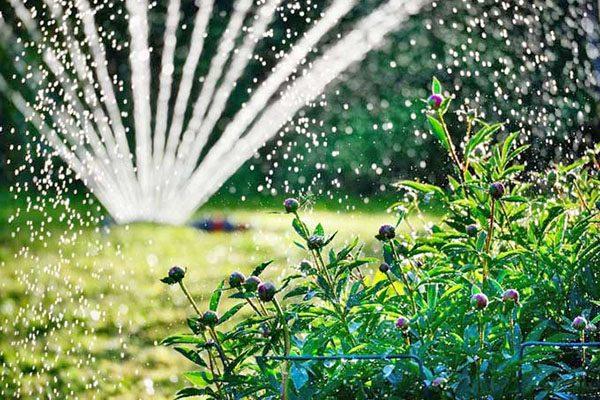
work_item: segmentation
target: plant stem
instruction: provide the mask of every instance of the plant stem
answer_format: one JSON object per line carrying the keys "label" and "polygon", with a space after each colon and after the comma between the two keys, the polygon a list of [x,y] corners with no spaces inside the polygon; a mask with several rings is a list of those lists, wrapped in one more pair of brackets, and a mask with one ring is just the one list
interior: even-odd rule
{"label": "plant stem", "polygon": [[387,278],[390,283],[390,285],[393,289],[397,296],[400,297],[400,294],[396,288],[393,281],[390,276],[388,271],[385,274]]}
{"label": "plant stem", "polygon": [[[250,306],[257,314],[259,316],[263,316],[261,313],[251,300],[252,299],[246,298],[245,299],[246,301]],[[238,286],[238,291],[239,293],[243,293],[243,291]]]}
{"label": "plant stem", "polygon": [[[488,231],[485,246],[485,252],[489,257],[489,251],[493,234],[494,223],[495,205],[495,199],[490,196],[491,203],[490,208],[490,214]],[[486,258],[483,263],[482,284],[482,290],[486,289],[485,288],[485,284],[487,280],[489,273],[488,266],[488,262]]]}
{"label": "plant stem", "polygon": [[221,345],[214,329],[215,328],[209,327],[209,331],[215,343],[216,348],[220,358],[223,364],[224,368],[228,369],[228,361],[226,356],[224,353]]}
{"label": "plant stem", "polygon": [[[286,357],[289,356],[291,349],[291,341],[289,328],[282,309],[279,303],[275,297],[272,301],[274,305],[281,322],[284,334],[284,354]],[[284,362],[282,365],[282,400],[287,400],[288,398],[289,385],[288,382],[288,363]]]}
{"label": "plant stem", "polygon": [[479,332],[480,346],[479,353],[477,359],[477,383],[478,381],[477,388],[477,398],[479,398],[479,394],[481,389],[481,367],[483,355],[482,356],[484,345],[484,329],[483,322],[482,313],[480,310],[478,313],[478,322]]}
{"label": "plant stem", "polygon": [[583,207],[589,212],[590,210],[581,192],[577,183],[577,182],[574,181],[573,183],[574,183],[575,190]]}
{"label": "plant stem", "polygon": [[[216,360],[214,360],[214,357],[209,347],[206,348],[207,352],[209,361],[209,368],[213,376],[213,379],[215,379],[215,384],[217,388],[217,390],[219,394],[222,398],[225,398],[222,393],[221,384],[216,379],[217,374],[220,375],[220,371],[219,373],[216,363]],[[206,343],[207,341],[208,344],[208,340],[204,331],[203,330],[202,335]]]}
{"label": "plant stem", "polygon": [[335,287],[333,279],[330,274],[328,269],[322,257],[320,250],[315,250],[315,251],[319,260],[321,263],[321,265],[326,277],[328,280],[331,287],[332,293],[336,294],[335,293]]}
{"label": "plant stem", "polygon": [[[586,360],[586,349],[584,346],[582,349],[582,368],[586,369],[585,368]],[[583,329],[581,333],[581,342],[584,343],[585,343],[585,329]]]}
{"label": "plant stem", "polygon": [[250,305],[257,314],[259,316],[264,316],[261,313],[251,300],[252,299],[246,298],[247,303]]}
{"label": "plant stem", "polygon": [[[440,110],[438,110],[437,113],[439,119],[449,144],[449,148],[451,157],[458,168],[458,170],[462,172],[464,168],[458,157],[456,153],[455,147],[444,119],[442,114]],[[462,182],[463,178],[462,174],[458,174]]]}
{"label": "plant stem", "polygon": [[183,292],[186,296],[188,300],[198,315],[200,316],[202,315],[197,305],[190,294],[182,280],[179,283],[180,286]]}
{"label": "plant stem", "polygon": [[[416,303],[414,297],[412,288],[407,278],[404,273],[400,270],[400,274],[409,296],[411,303],[414,315],[418,314],[417,313],[417,308]],[[396,251],[392,240],[389,241],[392,252],[393,257],[397,264],[400,269],[400,267],[399,258]]]}

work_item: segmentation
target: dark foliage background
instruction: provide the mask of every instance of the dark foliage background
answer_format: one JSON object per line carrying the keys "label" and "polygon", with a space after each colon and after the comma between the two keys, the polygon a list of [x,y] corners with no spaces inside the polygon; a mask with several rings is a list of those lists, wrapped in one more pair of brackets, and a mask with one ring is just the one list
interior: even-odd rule
{"label": "dark foliage background", "polygon": [[[487,0],[475,3],[458,0],[430,4],[390,36],[384,48],[371,54],[361,63],[353,67],[282,131],[284,135],[268,144],[225,185],[223,192],[249,196],[280,193],[284,191],[311,191],[339,198],[338,189],[351,196],[370,196],[390,189],[389,184],[399,178],[416,177],[441,182],[448,171],[447,161],[419,117],[421,105],[418,99],[427,96],[430,77],[434,75],[463,99],[464,108],[475,108],[488,119],[508,122],[505,132],[520,128],[530,135],[533,148],[526,156],[529,167],[542,169],[550,160],[577,154],[599,139],[597,94],[598,14],[592,1],[579,0],[546,2],[542,9],[530,1],[522,5]],[[274,49],[287,51],[299,34],[281,44],[288,31],[301,33],[308,27],[305,18],[285,10],[286,22],[279,17],[273,26],[273,36],[262,41],[256,52],[261,58],[250,63],[211,139],[215,140],[248,96],[254,76],[261,81],[276,62]],[[24,150],[9,150],[10,144],[25,145],[27,126],[7,100],[0,101],[0,120],[4,129],[0,139],[0,160],[3,164],[1,179],[5,184],[13,179],[12,167],[5,165],[9,156],[17,166],[24,162]],[[204,54],[196,73],[200,76],[206,71],[230,12],[232,1],[216,1]],[[154,75],[159,73],[163,23],[167,2],[156,2],[150,14]],[[179,31],[175,79],[177,83],[185,59],[195,8],[192,2],[184,2],[183,19],[188,29]],[[105,29],[114,31],[114,41],[127,42],[128,34],[124,20],[109,21],[108,16],[124,4],[117,3],[114,8],[99,9],[96,19]],[[129,72],[127,49],[117,50],[108,47],[109,71],[118,74],[127,89]],[[353,22],[373,10],[382,1],[370,0],[360,4],[326,40],[350,28]],[[7,79],[15,73],[10,43],[2,43],[0,50],[0,70]],[[15,17],[7,1],[0,0],[0,10],[5,20],[14,25]],[[319,0],[306,15],[316,19],[330,2]],[[31,99],[31,94],[16,80],[11,80],[12,87]],[[458,133],[459,121],[450,121],[451,127]],[[31,63],[37,62],[35,54],[27,54]],[[191,99],[202,86],[196,82]],[[27,1],[28,7],[42,3]],[[120,98],[130,97],[124,90]]]}

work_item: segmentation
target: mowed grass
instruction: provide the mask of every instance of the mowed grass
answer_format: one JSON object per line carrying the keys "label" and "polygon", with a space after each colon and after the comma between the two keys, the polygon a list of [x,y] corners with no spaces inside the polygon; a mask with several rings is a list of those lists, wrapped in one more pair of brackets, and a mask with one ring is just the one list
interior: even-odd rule
{"label": "mowed grass", "polygon": [[[185,318],[193,312],[178,287],[168,287],[159,281],[171,265],[178,264],[188,267],[187,284],[201,306],[205,308],[213,288],[234,269],[249,275],[255,265],[266,260],[274,261],[265,274],[276,283],[283,272],[305,257],[302,251],[292,243],[297,239],[291,227],[291,216],[268,211],[240,209],[227,213],[234,221],[251,224],[252,230],[235,233],[205,233],[192,228],[138,224],[99,229],[93,226],[81,228],[54,227],[46,229],[44,238],[29,242],[26,235],[11,237],[6,232],[15,226],[3,226],[0,250],[0,363],[0,398],[115,398],[119,399],[172,398],[175,391],[185,386],[181,374],[194,366],[172,350],[159,345],[160,340],[168,335],[186,331]],[[381,223],[393,223],[393,217],[382,210],[377,212],[336,213],[329,211],[306,212],[306,220],[312,227],[318,221],[324,225],[327,232],[340,231],[333,244],[338,246],[356,236],[367,240],[364,253],[375,254],[380,249],[373,237]],[[374,274],[377,266],[371,264],[365,273]],[[219,210],[211,209],[203,213],[216,214]],[[423,224],[419,219],[413,225]]]}

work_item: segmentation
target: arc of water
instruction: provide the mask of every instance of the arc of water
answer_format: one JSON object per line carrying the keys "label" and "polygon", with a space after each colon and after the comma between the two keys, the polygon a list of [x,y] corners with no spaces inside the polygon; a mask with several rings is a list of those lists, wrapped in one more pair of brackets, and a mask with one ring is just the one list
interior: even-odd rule
{"label": "arc of water", "polygon": [[[194,105],[191,119],[182,138],[182,143],[189,142],[190,130],[190,126],[199,126],[213,94],[215,86],[223,71],[223,68],[228,59],[230,54],[234,47],[235,40],[243,24],[244,19],[252,5],[252,0],[239,0],[235,3],[233,12],[229,20],[218,47],[215,56],[212,58],[208,73],[204,80],[201,90]],[[166,170],[170,170],[172,163],[170,163],[160,170],[161,175],[157,179],[160,189],[157,195],[157,203],[162,202],[166,192],[163,187],[164,182],[168,177]]]}
{"label": "arc of water", "polygon": [[[147,199],[150,191],[152,170],[151,128],[150,87],[150,53],[148,41],[148,18],[147,14],[148,6],[147,0],[126,0],[125,4],[130,14],[129,23],[130,45],[131,86],[133,95],[134,111],[136,163],[142,194]],[[150,216],[151,208],[147,201],[143,201],[141,204]]]}
{"label": "arc of water", "polygon": [[385,36],[411,15],[417,12],[427,2],[424,0],[390,0],[359,22],[356,28],[331,47],[313,64],[311,69],[294,83],[282,97],[268,108],[245,136],[241,138],[226,156],[212,162],[207,176],[199,175],[206,172],[197,171],[187,185],[182,196],[186,203],[180,208],[179,219],[184,219],[205,199],[216,192],[225,180],[229,177],[271,137],[308,101],[315,98],[336,76],[353,64],[363,59],[369,51],[382,44]]}
{"label": "arc of water", "polygon": [[109,200],[109,191],[105,188],[103,184],[99,183],[96,177],[68,147],[63,142],[58,136],[54,130],[49,127],[27,103],[20,94],[10,89],[4,78],[0,74],[0,89],[9,95],[11,102],[21,114],[35,126],[42,136],[54,150],[58,154],[60,158],[66,162],[70,169],[74,171],[85,184],[112,215],[120,216],[121,212],[118,208],[114,207],[112,201]]}
{"label": "arc of water", "polygon": [[[245,36],[243,43],[236,51],[221,84],[215,94],[206,118],[203,121],[201,126],[202,134],[209,135],[224,110],[227,101],[237,81],[243,72],[250,60],[256,45],[265,33],[275,13],[276,8],[278,7],[282,0],[269,0],[258,10],[258,14],[250,30],[251,33]],[[176,164],[169,170],[168,174],[173,177],[167,186],[166,193],[169,195],[176,195],[177,190],[176,187],[182,182],[181,165],[181,161],[187,157],[188,148],[187,144],[184,146],[180,145]],[[168,199],[165,203],[170,203]]]}
{"label": "arc of water", "polygon": [[[305,35],[292,49],[283,60],[278,63],[274,70],[255,92],[244,108],[240,110],[198,168],[205,168],[221,156],[230,148],[257,116],[257,111],[262,110],[275,93],[305,59],[308,54],[326,33],[334,27],[342,17],[346,15],[354,6],[355,1],[343,0],[338,0],[331,5],[317,24],[308,31]],[[205,131],[201,131],[192,146],[192,152],[182,170],[182,180],[189,178],[195,166],[201,150],[205,144],[208,136],[205,135]]]}
{"label": "arc of water", "polygon": [[252,0],[238,0],[235,5],[233,13],[229,20],[228,25],[220,41],[216,54],[212,59],[209,71],[204,80],[204,83],[198,96],[193,109],[192,116],[184,134],[182,144],[188,143],[190,134],[196,131],[202,125],[202,121],[207,111],[219,79],[223,73],[224,67],[235,45],[235,40],[243,25],[244,20],[252,5]]}
{"label": "arc of water", "polygon": [[[64,68],[52,52],[46,51],[44,58],[46,64],[50,70],[57,78],[65,92],[65,99],[67,103],[71,108],[70,114],[77,115],[85,135],[79,134],[66,127],[71,126],[77,126],[72,117],[59,116],[59,120],[69,120],[68,124],[61,124],[69,134],[66,138],[74,148],[75,153],[81,151],[85,145],[84,138],[89,142],[92,150],[93,157],[99,161],[95,166],[97,169],[98,173],[110,176],[113,182],[119,182],[117,173],[109,168],[111,157],[107,154],[106,150],[96,132],[87,119],[79,116],[86,114],[84,109],[70,83],[69,79],[64,73]],[[114,207],[123,207],[127,210],[127,200],[117,202],[120,196],[115,194],[112,201],[116,203]]]}
{"label": "arc of water", "polygon": [[[84,140],[76,129],[77,125],[67,111],[60,111],[54,119],[60,130],[65,131],[67,140],[73,145],[73,150],[85,168],[88,179],[94,179],[105,193],[104,198],[100,201],[104,206],[109,200],[111,209],[119,210],[113,215],[117,221],[126,220],[134,216],[135,210],[125,197],[120,187],[114,183],[116,183],[110,167],[110,163],[107,158],[100,159],[92,152],[87,151],[82,145]],[[84,125],[88,122],[89,121],[84,121]],[[89,127],[85,127],[86,131]],[[99,190],[98,187],[94,190]]]}
{"label": "arc of water", "polygon": [[213,0],[204,0],[199,3],[199,8],[196,14],[193,31],[191,37],[190,48],[184,64],[181,81],[179,87],[176,99],[170,128],[168,133],[167,144],[161,168],[161,175],[168,180],[170,175],[163,172],[169,170],[174,161],[175,155],[182,129],[190,93],[192,89],[194,74],[202,51],[210,17],[213,7]]}
{"label": "arc of water", "polygon": [[[101,106],[95,90],[90,82],[91,72],[87,65],[86,59],[74,35],[70,24],[60,3],[53,0],[44,0],[53,13],[53,17],[57,22],[60,18],[60,27],[67,41],[66,46],[78,79],[75,83],[83,89],[86,97],[86,103],[91,109],[102,140],[99,140],[93,127],[85,132],[92,142],[95,151],[103,160],[110,159],[114,164],[114,168],[109,175],[113,177],[114,181],[126,198],[124,204],[133,204],[134,198],[131,188],[135,187],[135,183],[122,178],[127,176],[127,164],[115,141],[114,135],[107,121],[108,120]],[[51,51],[46,51],[46,64],[54,67],[53,73],[61,78],[57,80],[62,83],[63,89],[73,97],[77,99],[71,84],[63,83],[68,79],[64,74],[64,68]],[[80,115],[84,114],[82,104],[76,104]]]}
{"label": "arc of water", "polygon": [[[110,176],[114,179],[117,175],[112,171],[109,170],[104,166],[109,164],[105,162],[109,157],[95,131],[85,120],[84,116],[86,113],[76,94],[73,89],[73,85],[69,77],[65,75],[65,68],[56,55],[51,49],[47,48],[46,49],[40,48],[46,64],[57,78],[66,94],[64,99],[72,106],[80,121],[84,118],[83,127],[86,134],[85,136],[91,145],[94,155],[100,159],[100,162],[95,164],[95,169],[98,174],[103,174],[106,176]],[[39,38],[40,34],[37,29],[30,12],[20,4],[15,2],[17,16],[23,23],[31,37],[35,38]],[[83,145],[77,141],[77,135],[72,132],[67,138],[76,151]],[[86,75],[77,62],[79,58],[72,52],[77,51],[72,47],[68,47],[75,64],[81,77]],[[28,112],[23,115],[37,115],[29,106],[25,107],[23,101],[22,96],[19,97],[20,110]],[[120,194],[115,191],[114,188],[110,188],[112,196],[105,196],[104,204],[112,198],[114,203],[119,200]],[[116,209],[121,208],[126,208],[127,201],[119,201],[120,204],[110,205],[110,208]],[[62,14],[61,9],[57,9],[55,4],[48,3],[49,8],[55,13]],[[59,136],[55,134],[51,136],[54,146],[59,141],[63,143]],[[96,116],[100,121],[104,121],[104,118],[96,108]],[[6,31],[7,27],[2,19],[2,27],[6,34],[11,35],[11,31]],[[86,92],[89,96],[91,88],[86,86]],[[103,136],[103,139],[110,140],[110,137]],[[83,159],[83,153],[79,152],[80,158]],[[70,43],[73,47],[76,43]],[[113,182],[118,182],[118,180],[113,180]]]}
{"label": "arc of water", "polygon": [[[152,133],[148,0],[124,0],[129,16],[131,83],[134,113],[135,163],[113,87],[115,77],[110,76],[104,47],[89,0],[71,0],[67,4],[54,0],[44,0],[52,12],[54,20],[64,25],[56,29],[67,40],[58,46],[52,45],[54,39],[39,32],[32,16],[21,0],[8,0],[41,52],[46,66],[38,84],[55,77],[65,104],[57,106],[55,99],[44,97],[45,89],[38,92],[38,109],[34,109],[21,97],[12,93],[11,97],[23,114],[38,127],[46,140],[77,174],[82,177],[110,213],[120,222],[138,219],[180,223],[211,195],[301,108],[320,94],[329,83],[352,64],[361,60],[368,51],[381,45],[386,35],[429,0],[387,0],[305,68],[308,57],[322,39],[356,4],[358,0],[334,0],[320,18],[275,66],[267,78],[260,84],[202,160],[198,162],[218,122],[222,117],[236,84],[251,60],[257,45],[264,37],[282,0],[265,0],[260,3],[246,34],[242,35],[240,46],[234,51],[235,44],[253,4],[253,0],[237,0],[199,93],[195,100],[185,130],[186,112],[214,5],[214,0],[199,0],[188,50],[169,125],[170,100],[173,90],[173,73],[181,0],[169,0],[166,23],[154,128]],[[91,61],[77,40],[75,28],[70,25],[72,13],[82,24]],[[44,117],[49,117],[54,125],[48,126]]]}
{"label": "arc of water", "polygon": [[177,38],[176,34],[180,17],[180,0],[170,0],[167,10],[167,16],[165,24],[165,29],[163,37],[163,47],[161,61],[161,66],[158,98],[156,108],[156,117],[154,133],[153,151],[154,159],[154,172],[157,173],[163,158],[166,137],[166,133],[168,121],[169,101],[171,95],[174,66],[174,58],[177,42]]}
{"label": "arc of water", "polygon": [[126,163],[125,171],[126,175],[120,178],[127,181],[132,196],[137,199],[135,203],[138,203],[141,196],[138,182],[136,179],[133,166],[133,157],[129,147],[123,123],[111,80],[107,67],[107,63],[104,46],[100,40],[96,26],[93,13],[87,0],[76,0],[75,4],[78,10],[78,18],[82,21],[83,29],[93,60],[93,64],[101,91],[102,95],[102,101],[106,108],[109,118],[109,122],[113,128],[118,146],[118,151],[122,156]]}

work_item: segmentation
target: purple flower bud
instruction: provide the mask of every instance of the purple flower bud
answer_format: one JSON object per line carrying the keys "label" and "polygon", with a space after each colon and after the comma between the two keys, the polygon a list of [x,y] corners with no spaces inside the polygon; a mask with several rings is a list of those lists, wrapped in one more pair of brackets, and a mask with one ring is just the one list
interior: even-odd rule
{"label": "purple flower bud", "polygon": [[443,101],[443,97],[441,95],[437,94],[432,94],[427,100],[429,105],[432,109],[437,110],[441,105]]}
{"label": "purple flower bud", "polygon": [[497,200],[503,197],[505,192],[505,188],[503,184],[500,182],[495,182],[491,184],[489,188],[489,192],[492,198],[496,200]]}
{"label": "purple flower bud", "polygon": [[520,296],[517,290],[513,289],[508,289],[502,293],[502,300],[503,302],[512,301],[516,304],[518,305]]}
{"label": "purple flower bud", "polygon": [[319,249],[323,247],[325,243],[325,237],[324,237],[320,235],[311,235],[307,240],[307,245],[310,250],[314,250]]}
{"label": "purple flower bud", "polygon": [[478,230],[478,226],[474,224],[470,224],[465,227],[465,231],[469,237],[473,237],[477,236]]}
{"label": "purple flower bud", "polygon": [[381,240],[389,240],[394,238],[395,236],[395,228],[391,225],[385,224],[387,225],[382,225],[379,229],[379,235],[378,235]]}
{"label": "purple flower bud", "polygon": [[583,330],[586,328],[587,324],[587,320],[582,316],[578,316],[574,318],[571,324],[572,328],[576,329],[577,330]]}
{"label": "purple flower bud", "polygon": [[243,285],[246,290],[250,292],[254,292],[257,289],[261,282],[260,278],[259,278],[255,276],[250,276],[244,281]]}
{"label": "purple flower bud", "polygon": [[485,294],[481,293],[475,293],[471,298],[471,305],[476,308],[476,309],[481,310],[485,309],[488,305],[489,301],[487,296]]}
{"label": "purple flower bud", "polygon": [[384,262],[379,266],[379,270],[384,274],[388,272],[390,268],[389,264],[388,264]]}
{"label": "purple flower bud", "polygon": [[245,276],[240,272],[235,271],[231,274],[229,278],[229,283],[230,287],[234,288],[238,288],[243,284],[245,280]]}
{"label": "purple flower bud", "polygon": [[397,319],[396,324],[395,324],[397,328],[403,330],[401,331],[405,331],[408,330],[410,323],[409,319],[405,317],[402,316]]}
{"label": "purple flower bud", "polygon": [[264,302],[268,302],[272,300],[274,297],[276,292],[276,288],[275,287],[272,283],[268,282],[263,282],[265,283],[261,283],[258,287],[258,296],[260,300]]}
{"label": "purple flower bud", "polygon": [[210,327],[214,327],[218,322],[218,317],[216,313],[214,311],[208,310],[202,315],[202,323],[207,326]]}
{"label": "purple flower bud", "polygon": [[271,331],[269,325],[265,323],[264,323],[260,325],[260,329],[261,335],[263,338],[267,338],[270,337],[271,333]]}
{"label": "purple flower bud", "polygon": [[174,266],[169,270],[168,275],[174,283],[178,283],[182,281],[185,275],[185,270],[182,268],[178,266]]}
{"label": "purple flower bud", "polygon": [[439,387],[443,385],[446,381],[446,379],[442,377],[438,377],[432,380],[431,386],[435,387]]}
{"label": "purple flower bud", "polygon": [[294,198],[289,198],[285,200],[283,204],[285,209],[287,213],[294,213],[298,210],[299,206],[299,201]]}

